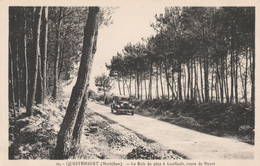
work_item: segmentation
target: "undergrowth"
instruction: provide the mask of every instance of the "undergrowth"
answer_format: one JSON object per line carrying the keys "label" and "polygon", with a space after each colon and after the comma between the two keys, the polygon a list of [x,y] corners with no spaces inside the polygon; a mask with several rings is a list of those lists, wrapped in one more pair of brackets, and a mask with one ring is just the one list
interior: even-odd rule
{"label": "undergrowth", "polygon": [[242,141],[247,143],[254,144],[254,130],[255,126],[254,117],[254,112],[250,104],[240,103],[236,104],[211,102],[207,103],[199,103],[195,101],[177,101],[179,100],[172,101],[164,99],[155,99],[150,101],[141,101],[135,102],[135,105],[139,107],[137,112],[142,115],[151,116],[170,123],[197,130],[203,132],[219,136],[234,136]]}

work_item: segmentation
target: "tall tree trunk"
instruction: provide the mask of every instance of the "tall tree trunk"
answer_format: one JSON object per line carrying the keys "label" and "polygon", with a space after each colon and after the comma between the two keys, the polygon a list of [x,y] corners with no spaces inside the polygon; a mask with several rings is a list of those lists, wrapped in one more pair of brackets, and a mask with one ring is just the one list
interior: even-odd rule
{"label": "tall tree trunk", "polygon": [[43,80],[42,73],[41,67],[42,69],[41,64],[41,59],[42,59],[40,55],[38,58],[38,67],[37,82],[37,86],[36,90],[37,88],[36,94],[35,101],[36,99],[36,104],[38,104],[42,103],[43,99],[43,92],[42,94],[43,90],[43,86],[42,84]]}
{"label": "tall tree trunk", "polygon": [[59,58],[60,56],[59,60],[60,59],[59,63],[58,67],[59,66],[58,72],[59,70],[58,75],[58,79],[60,79],[60,76],[63,68],[64,60],[64,43],[63,42],[59,43],[61,44],[60,49],[60,53]]}
{"label": "tall tree trunk", "polygon": [[94,55],[93,52],[93,47],[95,40],[95,35],[98,28],[98,17],[99,7],[90,7],[89,10],[88,17],[86,25],[84,29],[84,37],[82,55],[78,75],[77,82],[73,88],[68,107],[65,116],[61,125],[61,128],[58,134],[57,144],[55,149],[54,156],[55,159],[64,159],[69,157],[70,146],[72,139],[72,133],[75,125],[79,110],[82,104],[82,100],[88,84],[89,72],[91,68],[91,63]]}
{"label": "tall tree trunk", "polygon": [[231,51],[231,63],[230,61],[231,66],[231,70],[230,74],[231,78],[231,91],[230,102],[233,103],[233,93],[234,89],[233,91],[234,84],[233,81],[234,83],[233,78],[233,51]]}
{"label": "tall tree trunk", "polygon": [[[10,40],[11,40],[9,37],[9,100],[12,102],[9,102],[9,109],[10,108],[12,107],[13,109],[13,113],[15,118],[16,117],[16,113],[15,100],[14,85],[13,80],[14,80],[13,73],[13,58],[11,46],[11,44]],[[10,105],[11,103],[12,105],[11,107]]]}
{"label": "tall tree trunk", "polygon": [[145,95],[145,99],[147,100],[148,99],[147,92],[146,81],[146,77],[144,72],[144,81]]}
{"label": "tall tree trunk", "polygon": [[201,57],[199,57],[200,65],[200,72],[201,84],[201,88],[200,86],[201,90],[201,94],[202,100],[204,103],[204,99],[203,86],[204,88],[203,81],[202,68],[202,62]]}
{"label": "tall tree trunk", "polygon": [[[25,105],[27,105],[28,101],[28,92],[29,84],[28,69],[27,54],[27,37],[26,33],[27,29],[27,24],[26,20],[25,18],[24,30],[24,64],[25,76],[24,80],[25,78]],[[26,19],[26,13],[25,15],[24,19],[25,17]]]}
{"label": "tall tree trunk", "polygon": [[141,89],[141,101],[143,97],[143,82],[142,73],[140,73],[140,77]]}
{"label": "tall tree trunk", "polygon": [[191,59],[190,64],[190,72],[191,76],[190,85],[191,83],[190,87],[192,89],[190,89],[191,91],[190,96],[191,94],[191,99],[194,99],[194,93],[193,80],[193,67],[192,63],[193,64]]}
{"label": "tall tree trunk", "polygon": [[241,89],[242,98],[245,98],[245,93],[244,95],[245,90],[244,92],[245,87],[244,83],[244,79],[242,71],[242,65],[240,61],[239,64],[239,71],[241,83],[242,86]]}
{"label": "tall tree trunk", "polygon": [[218,78],[216,75],[215,80],[215,92],[216,98],[216,102],[219,102],[219,95],[218,82]]}
{"label": "tall tree trunk", "polygon": [[161,62],[160,65],[160,83],[161,85],[162,97],[164,96],[164,92],[162,80],[162,75]]}
{"label": "tall tree trunk", "polygon": [[[96,52],[97,46],[98,29],[97,28],[94,37],[94,43],[92,49],[92,57],[89,57],[89,69],[87,75],[87,83],[85,91],[83,95],[83,97],[79,111],[76,121],[73,131],[73,143],[78,144],[80,143],[80,138],[82,133],[82,129],[84,124],[84,115],[87,108],[88,94],[89,80],[91,72],[91,67],[93,63],[93,59]],[[103,95],[105,96],[105,94]],[[104,98],[105,101],[105,97]]]}
{"label": "tall tree trunk", "polygon": [[251,52],[252,56],[252,63],[251,74],[252,72],[251,79],[252,84],[251,93],[251,102],[253,110],[254,112],[255,110],[255,47],[254,45]]}
{"label": "tall tree trunk", "polygon": [[159,80],[158,75],[159,75],[158,70],[158,65],[156,62],[156,96],[157,100],[159,97],[159,93],[158,80]]}
{"label": "tall tree trunk", "polygon": [[46,92],[47,94],[47,51],[48,35],[48,7],[44,7],[43,10],[43,20],[42,25],[43,23],[43,29],[42,31],[43,35],[42,48],[41,46],[42,50],[42,74],[43,80],[42,79],[43,90],[42,88],[43,94],[43,100],[44,104],[47,96]]}
{"label": "tall tree trunk", "polygon": [[226,55],[226,75],[225,73],[226,80],[225,78],[226,82],[226,102],[229,103],[230,102],[229,97],[229,88],[228,83],[229,85],[228,80],[228,58]]}
{"label": "tall tree trunk", "polygon": [[179,64],[178,69],[178,86],[179,96],[179,100],[182,100],[182,91],[181,78],[181,64],[182,63],[178,62],[178,66]]}
{"label": "tall tree trunk", "polygon": [[173,67],[174,67],[172,64],[172,73],[171,71],[172,75],[171,78],[172,76],[172,85],[171,89],[172,93],[172,100],[176,99],[175,98],[174,88],[175,86],[174,71]]}
{"label": "tall tree trunk", "polygon": [[235,61],[235,102],[238,103],[238,49],[236,50]]}
{"label": "tall tree trunk", "polygon": [[167,99],[169,100],[170,93],[169,90],[169,83],[170,85],[169,81],[169,77],[167,65],[165,62],[165,74],[166,78],[167,92]]}
{"label": "tall tree trunk", "polygon": [[248,72],[248,47],[246,47],[246,53],[245,51],[246,61],[245,75],[244,82],[244,93],[245,103],[249,102],[248,101],[247,98],[247,86]]}
{"label": "tall tree trunk", "polygon": [[26,19],[24,8],[19,8],[20,11],[18,20],[19,26],[19,35],[17,35],[18,40],[18,47],[19,65],[19,86],[20,100],[22,105],[23,103],[23,106],[26,106],[27,100],[27,83],[26,85],[27,79],[26,74],[28,71],[26,70],[27,66],[26,49],[26,40],[25,42],[26,36]]}
{"label": "tall tree trunk", "polygon": [[221,77],[219,76],[220,90],[221,103],[224,103],[224,57],[221,57]]}
{"label": "tall tree trunk", "polygon": [[130,72],[129,85],[129,97],[133,96],[132,95],[132,74]]}
{"label": "tall tree trunk", "polygon": [[55,52],[56,56],[55,54],[54,69],[54,76],[53,89],[52,96],[55,100],[57,96],[58,73],[59,65],[58,67],[59,63],[60,47],[60,40],[61,28],[62,18],[62,14],[63,10],[61,6],[59,12],[58,20],[56,24],[56,37]]}
{"label": "tall tree trunk", "polygon": [[139,91],[140,87],[139,89],[140,86],[139,75],[138,71],[136,75],[137,91],[137,98],[140,99],[140,95]]}
{"label": "tall tree trunk", "polygon": [[191,82],[190,75],[190,71],[189,62],[188,60],[187,65],[188,78],[187,89],[187,95],[186,95],[188,100],[189,98],[190,100],[190,90],[191,86],[190,88],[191,83],[189,82]]}
{"label": "tall tree trunk", "polygon": [[187,90],[186,89],[187,85],[186,87],[187,83],[187,77],[186,79],[187,76],[185,66],[183,69],[184,76],[183,80],[184,78],[183,85],[183,91],[184,97],[183,95],[185,101],[187,99],[186,96],[187,93],[186,92]]}
{"label": "tall tree trunk", "polygon": [[73,134],[73,143],[75,144],[79,144],[80,142],[80,138],[82,133],[82,129],[84,124],[84,117],[85,111],[87,108],[88,93],[87,88],[89,87],[86,87],[85,93],[84,93],[80,108],[78,113],[77,118],[73,131],[72,136]]}
{"label": "tall tree trunk", "polygon": [[214,68],[212,68],[211,79],[211,98],[210,99],[212,102],[213,98],[213,89],[215,89],[216,92],[216,85],[215,88],[214,87]]}
{"label": "tall tree trunk", "polygon": [[117,77],[118,81],[117,79],[118,85],[119,93],[121,96],[121,92],[120,81],[120,77],[119,76]]}
{"label": "tall tree trunk", "polygon": [[124,81],[125,83],[125,78],[124,77],[122,78],[123,84],[123,95],[125,95],[125,86]]}
{"label": "tall tree trunk", "polygon": [[198,64],[197,66],[194,59],[194,65],[195,79],[195,91],[196,101],[198,96],[199,103],[200,101],[201,103],[201,99],[198,85],[198,75],[197,70]]}
{"label": "tall tree trunk", "polygon": [[[152,74],[153,74],[153,66],[152,63],[150,64],[150,75],[149,75],[149,96],[148,97],[151,100],[153,97],[152,97]],[[157,87],[157,90],[158,90],[158,87]],[[157,83],[158,84],[158,82]],[[158,85],[157,85],[158,86]]]}
{"label": "tall tree trunk", "polygon": [[208,74],[208,57],[205,52],[204,57],[204,76],[205,86],[204,84],[205,88],[205,102],[208,102],[209,100],[209,89]]}
{"label": "tall tree trunk", "polygon": [[38,58],[40,55],[40,45],[39,47],[40,39],[40,31],[41,19],[42,9],[41,7],[37,7],[35,8],[34,17],[34,25],[33,32],[34,48],[33,46],[34,52],[33,51],[34,58],[34,64],[32,65],[31,78],[31,82],[28,99],[27,108],[26,112],[27,116],[31,116],[32,112],[32,108],[34,103],[35,98],[36,86],[37,82],[38,66]]}

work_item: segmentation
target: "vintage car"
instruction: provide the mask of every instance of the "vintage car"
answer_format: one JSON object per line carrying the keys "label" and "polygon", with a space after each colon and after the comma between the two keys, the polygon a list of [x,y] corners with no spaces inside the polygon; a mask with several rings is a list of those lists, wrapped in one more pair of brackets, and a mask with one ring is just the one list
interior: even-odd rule
{"label": "vintage car", "polygon": [[111,105],[111,113],[117,113],[115,114],[124,113],[131,113],[131,115],[134,115],[134,107],[135,109],[134,105],[131,104],[130,101],[129,97],[118,95],[114,96],[113,97],[113,101]]}

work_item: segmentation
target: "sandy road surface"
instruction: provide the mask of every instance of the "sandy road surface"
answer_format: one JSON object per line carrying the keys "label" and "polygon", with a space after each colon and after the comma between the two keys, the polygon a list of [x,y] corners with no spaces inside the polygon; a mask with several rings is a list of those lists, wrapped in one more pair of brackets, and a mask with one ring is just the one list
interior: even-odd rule
{"label": "sandy road surface", "polygon": [[111,113],[110,108],[106,106],[100,105],[94,102],[89,102],[88,107],[95,112],[99,113],[108,118],[117,122],[121,125],[126,127],[144,136],[157,142],[170,149],[176,150],[176,151],[185,155],[190,159],[254,159],[254,146],[231,139],[218,137],[202,133],[192,130],[184,128],[164,122],[151,118],[140,116],[135,114],[134,116],[128,115],[116,115]]}

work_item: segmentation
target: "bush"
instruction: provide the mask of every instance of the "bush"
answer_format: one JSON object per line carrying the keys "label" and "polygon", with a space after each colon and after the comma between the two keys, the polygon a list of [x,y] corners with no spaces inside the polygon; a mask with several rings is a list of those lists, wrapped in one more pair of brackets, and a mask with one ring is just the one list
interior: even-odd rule
{"label": "bush", "polygon": [[158,157],[156,153],[146,149],[144,147],[140,146],[134,149],[129,153],[127,154],[126,158],[129,159],[148,159],[146,160],[153,159],[160,159],[159,155]]}
{"label": "bush", "polygon": [[250,104],[242,103],[235,104],[225,103],[210,102],[206,103],[199,103],[193,100],[188,100],[184,101],[174,100],[175,101],[164,99],[154,99],[151,101],[147,101],[139,102],[140,108],[148,111],[150,116],[159,116],[160,119],[176,124],[204,132],[219,135],[231,134],[232,135],[246,135],[253,138],[255,125],[254,118],[254,112]]}

